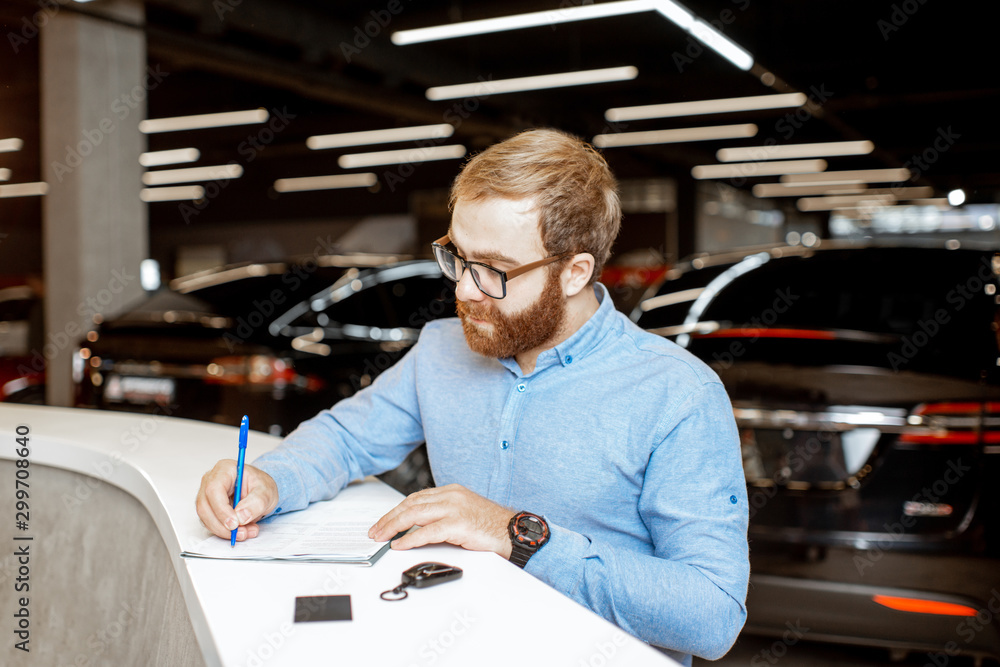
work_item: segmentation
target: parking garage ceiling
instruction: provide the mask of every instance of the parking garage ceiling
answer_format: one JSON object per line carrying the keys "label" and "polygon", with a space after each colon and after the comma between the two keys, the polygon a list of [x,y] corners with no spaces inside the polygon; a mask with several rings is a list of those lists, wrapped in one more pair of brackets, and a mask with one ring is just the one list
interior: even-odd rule
{"label": "parking garage ceiling", "polygon": [[[291,194],[276,193],[276,179],[352,172],[339,166],[337,158],[349,150],[308,150],[305,139],[313,135],[441,123],[456,128],[446,143],[463,145],[470,154],[525,127],[556,126],[591,140],[595,135],[734,124],[755,124],[755,137],[605,149],[620,178],[673,177],[689,185],[694,166],[719,164],[719,148],[870,140],[874,149],[866,155],[827,158],[830,170],[910,167],[914,185],[933,186],[935,198],[961,186],[973,202],[1000,202],[999,134],[996,125],[1000,88],[993,26],[974,10],[932,0],[797,3],[793,0],[686,0],[685,7],[751,54],[754,65],[747,71],[719,56],[656,10],[612,17],[562,23],[560,13],[591,2],[415,2],[410,0],[314,2],[302,0],[149,0],[146,4],[149,63],[166,74],[148,97],[148,117],[157,118],[263,107],[271,111],[269,124],[149,135],[150,151],[194,146],[201,152],[200,164],[241,163],[245,171],[212,206],[213,221],[397,213],[409,211],[413,192],[446,188],[461,163],[456,158],[410,166],[377,166],[378,184],[371,188]],[[802,107],[613,122],[606,119],[608,108],[762,95],[803,92],[810,100]],[[489,94],[488,87],[457,99],[429,101],[428,87],[619,67],[636,67],[637,75],[629,80],[508,94]],[[532,28],[407,45],[394,44],[390,36],[397,31],[538,11],[551,11],[552,22]],[[6,25],[37,10],[37,2],[5,2]],[[150,205],[153,224],[178,223],[178,207]],[[757,184],[778,182],[778,176],[751,176],[724,182],[748,190]],[[87,13],[93,5],[70,3],[65,10]]]}

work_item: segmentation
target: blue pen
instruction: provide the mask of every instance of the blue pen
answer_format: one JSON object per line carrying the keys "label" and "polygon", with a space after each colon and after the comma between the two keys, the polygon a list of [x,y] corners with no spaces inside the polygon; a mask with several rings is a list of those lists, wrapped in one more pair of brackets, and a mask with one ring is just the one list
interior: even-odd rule
{"label": "blue pen", "polygon": [[[239,450],[237,466],[237,477],[233,499],[234,510],[240,501],[244,467],[245,455],[247,445],[248,429],[248,416],[244,415],[241,421],[239,437]],[[237,533],[237,529],[231,530],[231,547],[234,547]]]}

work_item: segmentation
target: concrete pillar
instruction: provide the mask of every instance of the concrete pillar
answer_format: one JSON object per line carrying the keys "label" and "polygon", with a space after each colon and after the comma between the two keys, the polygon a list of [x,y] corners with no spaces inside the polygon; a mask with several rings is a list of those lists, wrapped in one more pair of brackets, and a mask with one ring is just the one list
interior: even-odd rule
{"label": "concrete pillar", "polygon": [[77,344],[98,318],[111,316],[144,295],[139,280],[139,263],[148,256],[147,205],[140,200],[141,174],[138,159],[147,144],[137,125],[146,117],[146,95],[163,75],[151,76],[147,68],[142,3],[121,1],[94,3],[94,10],[109,14],[113,21],[64,10],[54,14],[42,29],[40,46],[42,175],[50,187],[43,204],[43,257],[46,297],[46,346],[47,404],[66,406],[73,405],[71,359]]}

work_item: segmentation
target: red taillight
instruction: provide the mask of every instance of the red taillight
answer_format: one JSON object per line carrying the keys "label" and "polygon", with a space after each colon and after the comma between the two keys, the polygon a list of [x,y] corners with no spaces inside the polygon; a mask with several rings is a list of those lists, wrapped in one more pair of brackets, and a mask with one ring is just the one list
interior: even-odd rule
{"label": "red taillight", "polygon": [[323,384],[318,378],[301,376],[289,365],[281,359],[266,355],[222,356],[215,359],[208,365],[205,382],[211,384],[267,386],[283,386],[297,384],[311,392],[322,388]]}
{"label": "red taillight", "polygon": [[939,402],[919,405],[912,413],[912,417],[919,425],[902,433],[898,441],[902,443],[932,445],[952,444],[959,445],[995,444],[1000,443],[1000,430],[994,428],[999,425],[1000,402]]}
{"label": "red taillight", "polygon": [[875,595],[871,598],[875,603],[894,610],[915,613],[955,616],[976,616],[977,610],[969,606],[952,603],[914,598],[880,595]]}
{"label": "red taillight", "polygon": [[711,332],[690,334],[694,338],[783,338],[817,340],[835,340],[839,337],[835,332],[819,330],[784,328],[757,328],[745,327],[742,328],[719,329]]}

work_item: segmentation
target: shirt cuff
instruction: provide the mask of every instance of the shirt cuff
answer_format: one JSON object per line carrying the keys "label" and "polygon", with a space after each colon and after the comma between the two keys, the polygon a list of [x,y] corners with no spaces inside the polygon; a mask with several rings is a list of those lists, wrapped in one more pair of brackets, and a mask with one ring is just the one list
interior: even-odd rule
{"label": "shirt cuff", "polygon": [[572,594],[582,573],[582,560],[586,558],[590,550],[591,540],[583,535],[549,523],[550,538],[529,560],[524,570],[568,596]]}
{"label": "shirt cuff", "polygon": [[294,467],[277,461],[255,461],[253,465],[267,474],[273,479],[277,487],[279,495],[278,502],[274,510],[270,513],[261,518],[261,520],[268,519],[280,513],[302,508],[309,503],[304,503],[299,507],[296,500],[294,491],[299,485],[299,480]]}

